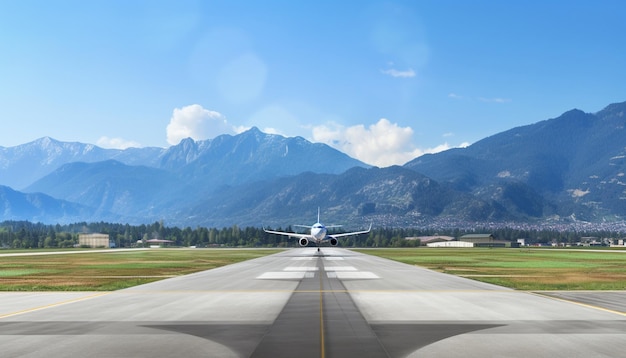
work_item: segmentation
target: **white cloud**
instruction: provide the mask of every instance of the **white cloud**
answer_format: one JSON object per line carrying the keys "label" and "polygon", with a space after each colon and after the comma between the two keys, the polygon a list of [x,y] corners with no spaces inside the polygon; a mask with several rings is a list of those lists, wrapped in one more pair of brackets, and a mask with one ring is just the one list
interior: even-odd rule
{"label": "white cloud", "polygon": [[452,148],[454,148],[451,146],[446,142],[445,143],[438,145],[432,148],[428,148],[422,151],[423,152],[419,155],[426,154],[432,154],[437,153],[451,149]]}
{"label": "white cloud", "polygon": [[110,138],[106,136],[101,136],[97,141],[97,145],[103,148],[114,149],[125,149],[133,147],[142,147],[139,143],[133,141],[129,141],[122,138]]}
{"label": "white cloud", "polygon": [[178,144],[182,139],[190,137],[195,140],[201,140],[213,138],[222,134],[234,134],[236,131],[234,127],[228,123],[223,115],[217,112],[208,110],[197,104],[194,104],[180,108],[175,108],[172,116],[166,130],[168,143],[172,145]]}
{"label": "white cloud", "polygon": [[[422,155],[441,152],[453,148],[447,142],[431,148],[423,149],[417,148],[413,141],[413,129],[409,127],[402,127],[383,118],[368,127],[361,124],[349,127],[345,127],[336,123],[312,127],[313,141],[324,143],[368,164],[383,167],[394,165],[401,165]],[[456,147],[467,147],[470,143],[463,143]]]}
{"label": "white cloud", "polygon": [[281,131],[275,128],[271,127],[264,127],[262,130],[262,132],[269,134],[283,135]]}
{"label": "white cloud", "polygon": [[233,128],[235,132],[235,134],[240,134],[251,129],[251,127],[245,126],[234,126]]}
{"label": "white cloud", "polygon": [[349,155],[366,163],[382,167],[403,164],[422,154],[421,150],[415,148],[412,142],[413,130],[409,127],[400,127],[384,118],[366,128],[364,125],[345,127],[335,124],[329,126],[321,125],[313,128],[313,140],[327,144]]}
{"label": "white cloud", "polygon": [[407,69],[409,70],[402,71],[395,69],[391,68],[393,69],[381,70],[381,73],[397,78],[411,78],[416,76],[416,75],[415,71],[411,68]]}

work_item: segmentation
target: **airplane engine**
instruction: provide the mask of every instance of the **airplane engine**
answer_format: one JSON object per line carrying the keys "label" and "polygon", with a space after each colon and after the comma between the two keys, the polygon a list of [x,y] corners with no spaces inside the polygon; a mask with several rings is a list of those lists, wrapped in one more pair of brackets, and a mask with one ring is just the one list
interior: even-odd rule
{"label": "airplane engine", "polygon": [[299,241],[300,246],[307,246],[308,244],[308,240],[305,238],[301,238]]}
{"label": "airplane engine", "polygon": [[336,246],[338,244],[338,240],[334,238],[330,239],[330,245],[332,246]]}

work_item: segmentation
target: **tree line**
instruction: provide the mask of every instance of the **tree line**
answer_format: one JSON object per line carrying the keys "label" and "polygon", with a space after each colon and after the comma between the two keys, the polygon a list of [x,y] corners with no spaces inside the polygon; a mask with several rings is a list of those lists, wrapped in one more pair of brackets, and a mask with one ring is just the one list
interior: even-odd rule
{"label": "tree line", "polygon": [[[241,228],[236,225],[222,228],[189,227],[183,228],[166,226],[163,221],[139,225],[100,222],[96,223],[85,222],[61,225],[50,225],[25,221],[5,221],[0,224],[0,248],[6,249],[69,248],[78,246],[78,235],[82,233],[97,233],[108,234],[111,242],[117,247],[136,247],[147,246],[150,239],[171,240],[171,246],[186,247],[293,247],[298,246],[297,240],[264,232],[262,228],[256,227]],[[620,233],[606,232],[562,232],[550,230],[532,230],[498,229],[489,231],[479,228],[467,229],[439,229],[401,228],[375,228],[368,234],[347,237],[339,239],[339,245],[343,247],[406,247],[419,246],[419,239],[407,240],[406,237],[433,236],[451,236],[457,238],[468,233],[489,233],[499,240],[515,241],[519,239],[525,239],[527,243],[576,243],[584,236],[609,237],[621,237]],[[292,231],[292,227],[280,228],[276,230]]]}

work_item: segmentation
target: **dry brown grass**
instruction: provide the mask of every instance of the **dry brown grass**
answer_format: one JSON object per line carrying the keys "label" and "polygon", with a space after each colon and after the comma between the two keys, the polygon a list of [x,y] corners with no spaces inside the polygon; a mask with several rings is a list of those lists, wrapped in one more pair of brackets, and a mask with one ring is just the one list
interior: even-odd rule
{"label": "dry brown grass", "polygon": [[278,252],[280,250],[224,249],[192,249],[188,250],[172,249],[150,250],[126,252],[88,253],[56,255],[0,257],[0,290],[5,291],[87,291],[114,290],[205,270]]}
{"label": "dry brown grass", "polygon": [[364,253],[372,254],[439,271],[522,290],[626,290],[626,252],[611,250],[561,250],[557,249],[547,250],[521,249],[488,249],[472,248],[468,249],[438,248],[414,248],[410,249],[395,249],[363,250]]}

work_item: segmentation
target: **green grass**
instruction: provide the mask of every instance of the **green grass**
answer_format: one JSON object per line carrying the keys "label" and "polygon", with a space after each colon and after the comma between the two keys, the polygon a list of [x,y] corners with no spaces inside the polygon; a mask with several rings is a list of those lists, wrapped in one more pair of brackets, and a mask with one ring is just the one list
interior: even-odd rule
{"label": "green grass", "polygon": [[[447,273],[521,290],[626,290],[626,252],[602,250],[592,252],[576,250],[496,249],[415,248],[397,249],[358,249],[366,254],[375,255]],[[275,253],[282,250],[225,249],[159,249],[126,252],[86,253],[60,255],[0,257],[0,291],[105,291],[116,290],[172,277],[210,269]]]}
{"label": "green grass", "polygon": [[356,250],[368,254],[375,255],[441,272],[462,276],[481,281],[521,290],[626,290],[626,252],[605,250],[591,251],[553,249],[549,250],[527,249],[449,248],[413,248],[411,249],[378,249]]}
{"label": "green grass", "polygon": [[107,291],[125,288],[160,280],[165,278],[193,273],[280,252],[282,250],[224,249],[157,249],[153,250],[124,251],[101,253],[89,253],[35,256],[10,256],[0,257],[0,291]]}

